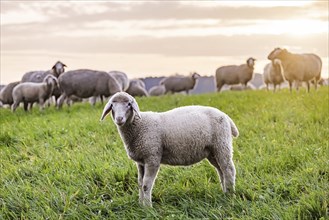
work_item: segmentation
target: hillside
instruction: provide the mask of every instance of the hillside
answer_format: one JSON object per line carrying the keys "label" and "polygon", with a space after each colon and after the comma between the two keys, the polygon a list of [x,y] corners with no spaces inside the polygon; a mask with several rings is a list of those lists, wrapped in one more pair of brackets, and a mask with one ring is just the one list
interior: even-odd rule
{"label": "hillside", "polygon": [[154,186],[153,195],[154,208],[148,209],[139,206],[138,201],[137,170],[135,164],[127,156],[117,131],[109,116],[104,122],[98,122],[104,105],[99,103],[93,108],[87,103],[77,103],[70,108],[66,106],[59,111],[51,107],[42,112],[35,107],[32,112],[26,113],[20,107],[14,114],[8,109],[0,109],[0,123],[1,127],[0,140],[0,219],[230,219],[328,219],[329,189],[329,148],[328,144],[329,124],[329,87],[321,87],[317,92],[312,89],[310,94],[304,90],[290,94],[286,89],[275,93],[263,91],[254,91],[215,93],[196,95],[169,95],[162,97],[137,98],[141,111],[165,111],[179,106],[199,104],[213,106],[222,110],[232,118],[239,129],[240,135],[234,142],[234,162],[237,170],[236,191],[233,196],[223,194],[216,172],[206,160],[189,167],[162,166]]}

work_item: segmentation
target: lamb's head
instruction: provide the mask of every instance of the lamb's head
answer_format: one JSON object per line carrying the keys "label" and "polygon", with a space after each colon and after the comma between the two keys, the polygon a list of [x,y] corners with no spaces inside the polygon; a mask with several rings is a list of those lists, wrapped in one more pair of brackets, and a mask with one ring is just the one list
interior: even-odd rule
{"label": "lamb's head", "polygon": [[280,59],[284,57],[288,52],[286,49],[276,48],[268,55],[268,58],[269,60]]}
{"label": "lamb's head", "polygon": [[64,67],[68,67],[66,65],[59,61],[58,60],[52,68],[53,71],[55,76],[57,77],[65,71]]}
{"label": "lamb's head", "polygon": [[102,113],[101,120],[103,120],[111,111],[112,113],[112,118],[116,125],[121,126],[123,126],[128,122],[134,121],[133,120],[136,115],[140,118],[141,118],[139,109],[138,105],[136,101],[132,96],[125,92],[118,92],[112,96],[104,108]]}
{"label": "lamb's head", "polygon": [[44,78],[43,82],[44,82],[48,85],[53,85],[53,87],[59,87],[58,81],[57,78],[50,74],[49,74]]}
{"label": "lamb's head", "polygon": [[248,67],[253,68],[255,64],[256,59],[252,57],[251,57],[247,59],[246,64],[247,62]]}

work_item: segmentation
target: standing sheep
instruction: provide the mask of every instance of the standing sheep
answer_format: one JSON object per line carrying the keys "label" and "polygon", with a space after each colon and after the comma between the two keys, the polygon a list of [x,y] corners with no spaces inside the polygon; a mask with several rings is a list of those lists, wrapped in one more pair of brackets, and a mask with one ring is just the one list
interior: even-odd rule
{"label": "standing sheep", "polygon": [[[80,98],[86,98],[103,96],[107,97],[117,92],[121,91],[121,87],[115,78],[106,72],[102,71],[98,71],[85,69],[81,69],[79,70],[75,70],[66,72],[60,75],[58,79],[62,93],[58,100],[57,107],[61,108],[63,103],[66,98],[70,98],[70,96],[74,95]],[[92,103],[93,105],[96,103]]]}
{"label": "standing sheep", "polygon": [[263,78],[265,85],[266,83],[267,90],[269,90],[269,84],[273,84],[274,88],[273,92],[277,91],[276,90],[276,86],[279,85],[284,82],[285,78],[284,77],[283,68],[280,60],[279,59],[275,59],[270,63],[269,63],[264,67]]}
{"label": "standing sheep", "polygon": [[216,169],[219,175],[223,192],[234,191],[235,185],[235,167],[232,159],[233,157],[232,136],[237,137],[239,133],[237,128],[232,120],[229,116],[215,108],[202,106],[187,106],[174,109],[163,113],[149,112],[140,112],[136,100],[131,96],[124,92],[120,92],[111,97],[104,109],[101,118],[102,121],[108,114],[112,113],[112,118],[116,125],[129,157],[136,162],[138,170],[139,200],[143,205],[152,206],[151,196],[153,185],[161,164],[176,165],[192,165],[206,158]]}
{"label": "standing sheep", "polygon": [[149,95],[152,96],[160,96],[165,94],[166,90],[165,86],[163,85],[158,85],[151,87],[149,90]]}
{"label": "standing sheep", "polygon": [[[50,70],[46,71],[31,71],[24,74],[22,78],[21,82],[43,82],[43,81],[46,76],[50,74],[57,78],[63,73],[65,72],[65,67],[67,67],[65,64],[60,61],[57,61]],[[57,100],[61,94],[61,93],[58,87],[57,86],[54,90],[52,95],[55,96],[55,100]],[[32,108],[32,106],[29,107]]]}
{"label": "standing sheep", "polygon": [[125,91],[129,94],[135,97],[138,96],[149,96],[149,95],[145,87],[145,83],[142,80],[138,79],[132,79],[134,80],[130,80],[129,86],[127,90]]}
{"label": "standing sheep", "polygon": [[12,95],[14,102],[12,106],[12,111],[14,112],[18,106],[20,102],[24,102],[24,110],[27,111],[28,103],[30,103],[39,102],[40,108],[40,110],[43,110],[45,101],[51,96],[54,89],[58,84],[57,78],[52,75],[48,74],[44,79],[43,82],[39,83],[31,82],[26,82],[18,84],[13,90]]}
{"label": "standing sheep", "polygon": [[13,89],[21,82],[17,81],[19,82],[14,82],[10,83],[3,88],[0,92],[0,99],[1,105],[5,105],[6,104],[10,106],[11,108],[11,106],[14,102],[13,100],[12,93]]}
{"label": "standing sheep", "polygon": [[223,66],[218,68],[215,75],[217,87],[217,91],[220,92],[223,85],[227,84],[229,85],[240,84],[240,83],[247,87],[247,83],[252,79],[254,70],[255,60],[257,60],[251,57],[247,59],[246,64],[236,65]]}
{"label": "standing sheep", "polygon": [[173,92],[172,93],[185,91],[187,95],[188,93],[189,95],[189,90],[192,90],[195,86],[197,81],[200,76],[198,73],[193,73],[192,75],[187,77],[185,76],[172,76],[165,78],[160,81],[160,85],[164,85],[166,90],[166,93],[171,92]]}
{"label": "standing sheep", "polygon": [[293,81],[296,81],[296,90],[299,90],[299,86],[301,82],[306,82],[308,93],[310,90],[310,81],[313,80],[315,81],[315,89],[317,89],[317,81],[319,81],[321,77],[322,62],[320,57],[314,54],[296,54],[288,52],[286,49],[276,48],[268,55],[268,59],[271,60],[277,59],[281,60],[282,66],[283,66],[284,74],[285,79],[289,82],[290,91],[292,91],[292,85]]}

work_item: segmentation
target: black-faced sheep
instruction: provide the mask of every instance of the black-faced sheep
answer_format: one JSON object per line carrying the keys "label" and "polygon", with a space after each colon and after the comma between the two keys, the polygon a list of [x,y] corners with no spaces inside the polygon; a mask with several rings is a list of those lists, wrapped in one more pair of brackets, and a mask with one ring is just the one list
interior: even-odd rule
{"label": "black-faced sheep", "polygon": [[24,102],[24,109],[25,111],[29,110],[27,108],[29,103],[39,102],[40,108],[40,110],[44,109],[44,104],[47,99],[51,96],[54,89],[58,84],[57,78],[52,75],[48,74],[44,79],[43,82],[39,83],[31,82],[26,82],[18,84],[13,90],[12,95],[14,103],[13,103],[12,107],[12,111],[14,112],[18,106],[20,102]]}
{"label": "black-faced sheep", "polygon": [[116,125],[129,157],[136,162],[138,171],[139,198],[141,203],[147,206],[152,206],[151,197],[153,185],[161,164],[176,165],[192,165],[206,158],[216,169],[220,178],[223,192],[234,191],[235,183],[235,167],[233,161],[233,156],[232,137],[237,137],[239,133],[237,127],[229,116],[215,108],[203,106],[187,106],[160,113],[152,112],[140,112],[136,100],[131,96],[124,92],[120,92],[111,97],[104,109],[101,118],[102,121],[111,112],[112,118]]}
{"label": "black-faced sheep", "polygon": [[313,80],[315,81],[315,89],[317,89],[317,81],[320,80],[321,76],[322,62],[320,57],[314,54],[299,54],[291,53],[285,49],[276,48],[268,55],[268,59],[271,60],[277,59],[281,60],[282,66],[283,66],[284,74],[285,79],[289,82],[290,91],[292,91],[292,83],[296,80],[296,89],[298,90],[301,82],[306,82],[308,93],[310,90],[310,81]]}
{"label": "black-faced sheep", "polygon": [[216,71],[215,77],[216,81],[217,89],[218,92],[221,91],[222,86],[226,84],[229,85],[239,84],[243,84],[246,88],[247,87],[247,83],[252,79],[254,70],[255,60],[257,60],[251,57],[247,59],[246,64],[236,65],[231,65],[219,67]]}
{"label": "black-faced sheep", "polygon": [[173,92],[172,93],[185,91],[187,95],[188,93],[189,95],[189,91],[193,89],[195,87],[197,80],[200,76],[198,73],[194,73],[190,76],[173,76],[167,77],[163,79],[160,81],[160,85],[164,85],[166,90],[166,93],[171,92]]}

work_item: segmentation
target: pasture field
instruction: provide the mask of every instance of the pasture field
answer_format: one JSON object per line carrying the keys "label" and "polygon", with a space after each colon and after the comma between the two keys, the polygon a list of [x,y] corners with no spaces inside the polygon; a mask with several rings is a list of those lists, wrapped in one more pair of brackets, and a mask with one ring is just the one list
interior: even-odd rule
{"label": "pasture field", "polygon": [[180,106],[195,104],[216,107],[228,114],[234,121],[239,129],[240,135],[234,142],[234,161],[237,172],[235,195],[223,195],[216,171],[206,160],[189,167],[162,166],[155,183],[153,194],[153,208],[143,208],[138,203],[137,169],[133,161],[128,158],[118,133],[109,116],[104,122],[99,121],[104,105],[98,103],[94,108],[87,103],[74,104],[71,108],[65,106],[59,111],[52,107],[40,112],[36,106],[32,112],[26,113],[20,107],[14,114],[8,109],[0,109],[0,219],[328,219],[329,195],[329,87],[321,87],[317,92],[312,88],[310,94],[303,90],[291,93],[287,90],[282,90],[276,93],[263,91],[227,92],[186,96],[178,94],[159,97],[137,98],[141,111],[164,111]]}

